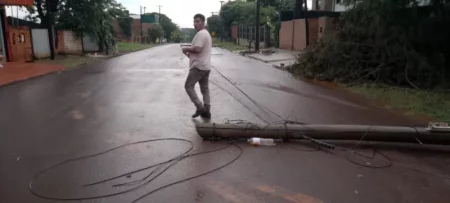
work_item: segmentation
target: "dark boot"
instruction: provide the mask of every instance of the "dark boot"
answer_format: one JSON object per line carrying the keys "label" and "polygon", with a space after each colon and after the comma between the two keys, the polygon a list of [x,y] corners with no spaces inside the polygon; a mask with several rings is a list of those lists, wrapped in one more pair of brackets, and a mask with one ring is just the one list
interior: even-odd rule
{"label": "dark boot", "polygon": [[211,117],[210,107],[212,106],[208,105],[205,105],[204,111],[201,113],[201,117],[204,118],[210,119]]}
{"label": "dark boot", "polygon": [[202,115],[205,111],[204,108],[200,107],[199,108],[198,106],[196,111],[192,116],[192,118],[197,118],[197,117]]}

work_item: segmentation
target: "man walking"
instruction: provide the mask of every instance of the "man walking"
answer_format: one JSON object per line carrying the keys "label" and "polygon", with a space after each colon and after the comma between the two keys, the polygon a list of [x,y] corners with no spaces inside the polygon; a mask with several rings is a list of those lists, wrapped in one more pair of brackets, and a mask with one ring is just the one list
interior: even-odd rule
{"label": "man walking", "polygon": [[[197,32],[192,42],[191,46],[182,49],[183,53],[189,57],[190,61],[190,71],[185,83],[185,88],[187,93],[191,100],[197,108],[196,112],[191,116],[194,118],[201,116],[204,118],[211,118],[210,107],[209,76],[211,68],[211,61],[212,39],[210,34],[205,28],[205,16],[201,14],[194,15],[194,26]],[[197,82],[199,83],[201,92],[203,96],[203,103],[200,101],[194,88]]]}
{"label": "man walking", "polygon": [[117,55],[118,54],[117,43],[117,39],[114,37],[112,37],[111,40],[112,49],[113,55]]}

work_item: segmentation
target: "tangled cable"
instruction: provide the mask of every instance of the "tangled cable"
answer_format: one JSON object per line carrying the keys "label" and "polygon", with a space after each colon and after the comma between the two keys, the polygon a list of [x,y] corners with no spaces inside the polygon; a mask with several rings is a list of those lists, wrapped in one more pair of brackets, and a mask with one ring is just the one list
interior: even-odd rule
{"label": "tangled cable", "polygon": [[[308,140],[312,142],[315,147],[310,149],[301,149],[293,147],[288,147],[296,150],[310,152],[326,151],[334,154],[333,152],[325,149],[338,150],[350,153],[345,155],[345,158],[348,162],[357,166],[375,169],[381,169],[391,167],[395,165],[414,170],[420,172],[439,177],[447,179],[450,179],[450,176],[443,174],[437,173],[424,169],[413,166],[405,163],[392,160],[391,158],[382,152],[375,148],[372,148],[372,155],[367,155],[363,153],[356,150],[364,140],[364,139],[369,133],[372,127],[370,125],[366,132],[352,148],[343,147],[320,140],[315,139],[303,134],[302,136],[304,140]],[[277,121],[269,124],[259,129],[263,130],[269,126],[274,125],[278,125],[295,124],[304,125],[304,123],[293,121],[288,120],[284,119],[286,120]],[[249,121],[242,120],[238,120],[239,122],[235,124],[245,124],[249,126],[257,126]],[[375,165],[367,160],[375,160],[385,162],[384,164]],[[361,160],[353,159],[348,155],[353,155]],[[419,139],[418,144],[422,145]],[[312,131],[314,129],[308,128]],[[408,126],[413,128],[413,126]]]}
{"label": "tangled cable", "polygon": [[[185,159],[191,157],[223,150],[232,146],[239,150],[239,154],[232,160],[212,170],[187,178],[173,182],[155,189],[132,201],[134,203],[160,190],[180,183],[206,175],[221,169],[231,164],[241,157],[243,151],[241,147],[232,143],[227,144],[227,146],[215,149],[190,153],[194,147],[194,144],[190,141],[186,139],[176,138],[163,138],[161,139],[153,139],[129,143],[101,152],[85,156],[69,159],[46,168],[35,175],[29,184],[29,191],[34,195],[41,198],[52,200],[64,201],[83,200],[96,199],[115,196],[127,193],[138,189],[149,184],[150,183],[170,168]],[[44,195],[33,190],[33,185],[41,176],[50,171],[66,164],[99,156],[116,150],[122,148],[133,145],[152,142],[163,141],[168,141],[168,140],[185,142],[190,144],[190,148],[181,154],[166,161],[145,167],[103,180],[83,185],[83,187],[88,187],[104,183],[124,177],[129,176],[135,173],[155,168],[155,169],[151,171],[143,178],[138,180],[112,185],[112,187],[125,186],[135,186],[125,190],[108,194],[75,198],[61,198]]]}
{"label": "tangled cable", "polygon": [[[373,152],[372,156],[368,156],[360,152],[344,147],[339,146],[318,140],[305,136],[306,138],[307,139],[319,145],[319,146],[323,146],[330,149],[336,149],[350,153],[360,157],[364,160],[365,159],[377,160],[389,162],[387,164],[378,166],[375,166],[367,164],[362,164],[353,160],[352,160],[346,156],[346,160],[353,164],[357,165],[358,166],[376,169],[380,169],[390,167],[394,165],[397,165],[402,167],[407,168],[424,173],[442,178],[446,179],[450,179],[450,176],[443,174],[437,173],[424,169],[413,166],[402,162],[394,161],[391,159],[386,155],[378,150],[374,149],[373,148]],[[378,157],[374,156],[379,153],[383,158]]]}

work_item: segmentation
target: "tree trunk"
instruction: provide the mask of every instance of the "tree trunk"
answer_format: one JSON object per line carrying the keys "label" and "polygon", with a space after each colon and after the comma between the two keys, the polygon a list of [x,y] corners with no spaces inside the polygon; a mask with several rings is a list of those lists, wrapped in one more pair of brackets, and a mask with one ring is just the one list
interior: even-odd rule
{"label": "tree trunk", "polygon": [[305,9],[304,14],[305,24],[305,28],[306,44],[307,48],[309,45],[309,21],[307,15],[308,10],[307,12],[308,7],[307,4],[307,0],[304,0],[304,7]]}
{"label": "tree trunk", "polygon": [[57,32],[56,28],[54,28],[54,31],[55,35],[54,33],[55,43],[55,49],[58,49],[59,44],[58,31]]}
{"label": "tree trunk", "polygon": [[36,4],[37,11],[38,15],[41,20],[41,25],[47,25],[48,21],[48,16],[44,13],[43,2],[42,0],[35,0]]}
{"label": "tree trunk", "polygon": [[99,52],[104,52],[105,43],[105,39],[101,37],[99,37],[99,43],[98,41],[99,48]]}
{"label": "tree trunk", "polygon": [[303,15],[303,0],[296,0],[295,4],[294,13],[294,19],[298,19],[302,17]]}

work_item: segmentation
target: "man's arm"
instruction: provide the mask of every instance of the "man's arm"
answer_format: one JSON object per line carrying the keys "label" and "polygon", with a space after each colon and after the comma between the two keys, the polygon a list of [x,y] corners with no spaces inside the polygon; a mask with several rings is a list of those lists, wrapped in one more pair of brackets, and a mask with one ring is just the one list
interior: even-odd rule
{"label": "man's arm", "polygon": [[203,47],[195,46],[191,47],[186,47],[182,49],[183,51],[183,53],[200,53],[203,49]]}
{"label": "man's arm", "polygon": [[199,32],[196,37],[195,37],[193,42],[191,46],[186,48],[183,48],[183,53],[189,52],[190,53],[198,53],[202,52],[205,42],[206,41],[205,36],[203,32]]}

